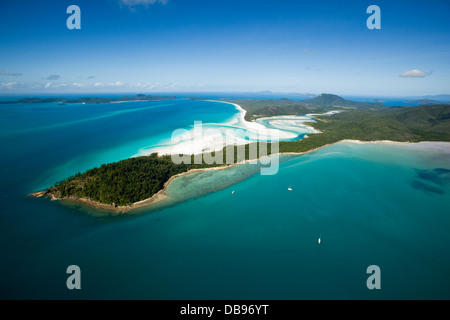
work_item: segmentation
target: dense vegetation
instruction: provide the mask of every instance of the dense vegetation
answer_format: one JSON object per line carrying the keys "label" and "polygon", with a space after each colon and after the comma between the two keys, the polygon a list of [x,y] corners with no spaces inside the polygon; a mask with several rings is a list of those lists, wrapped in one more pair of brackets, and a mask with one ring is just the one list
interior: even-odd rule
{"label": "dense vegetation", "polygon": [[[148,156],[137,157],[124,160],[119,162],[101,165],[101,167],[92,169],[61,181],[46,191],[46,195],[50,196],[52,195],[58,198],[72,197],[89,199],[106,204],[111,204],[119,206],[128,205],[151,197],[164,188],[164,184],[173,176],[187,171],[193,169],[197,169],[222,166],[220,163],[209,164],[205,163],[205,159],[196,162],[194,156],[190,155],[190,164],[183,163],[178,165],[173,162],[170,156],[159,156],[155,153]],[[241,146],[244,150],[243,159],[238,159],[238,146],[230,146],[229,150],[233,149],[233,164],[243,160],[256,159],[261,145],[268,149],[267,154],[271,153],[270,144],[262,143],[255,143],[256,150],[256,155],[251,157],[250,145]],[[227,147],[222,150],[210,153],[211,156],[221,160],[223,164],[227,163],[226,156]]]}
{"label": "dense vegetation", "polygon": [[365,109],[380,108],[385,107],[384,105],[378,102],[359,102],[355,101],[347,100],[339,96],[331,94],[322,94],[312,99],[304,100],[301,102],[308,106],[335,106],[353,108]]}
{"label": "dense vegetation", "polygon": [[309,113],[322,113],[336,108],[351,109],[369,109],[386,108],[382,103],[357,102],[344,99],[336,95],[328,94],[322,94],[316,98],[298,101],[287,99],[273,100],[237,99],[232,101],[242,106],[247,112],[245,116],[246,121],[250,121],[262,117],[267,117],[283,115],[299,115]]}
{"label": "dense vegetation", "polygon": [[101,166],[76,175],[60,182],[48,190],[49,193],[61,198],[72,196],[89,199],[108,204],[125,205],[145,199],[149,198],[163,188],[164,184],[172,176],[194,168],[201,168],[205,165],[189,165],[185,164],[175,165],[170,156],[163,156],[159,157],[155,154],[152,155],[127,159],[116,163],[106,164]]}
{"label": "dense vegetation", "polygon": [[[316,116],[316,123],[310,124],[320,130],[320,134],[312,134],[306,139],[293,142],[279,142],[279,152],[304,152],[346,139],[351,139],[365,141],[382,140],[403,141],[450,141],[450,105],[434,105],[414,107],[391,108],[374,104],[370,107],[347,104],[347,106],[306,106],[287,99],[275,101],[251,100],[239,101],[252,117],[256,115],[265,116],[306,113],[312,110],[323,111],[340,108],[342,112],[329,116]],[[53,195],[60,198],[71,196],[89,199],[108,204],[127,205],[149,198],[163,188],[165,183],[174,175],[193,169],[220,166],[216,164],[188,164],[175,165],[172,161],[170,156],[159,156],[153,154],[150,156],[133,158],[118,162],[104,165],[67,179],[47,190],[47,195]],[[226,147],[222,151],[210,154],[226,161]],[[233,147],[235,163],[244,160],[237,158],[237,147]],[[245,149],[245,159],[249,159],[250,144]],[[327,95],[324,99],[343,102]],[[258,149],[262,146],[268,144],[260,143]],[[269,146],[268,154],[272,153]],[[193,163],[194,156],[190,156]]]}
{"label": "dense vegetation", "polygon": [[259,117],[263,117],[285,115],[299,115],[314,112],[320,113],[329,109],[321,107],[306,107],[302,102],[288,99],[272,100],[239,99],[234,100],[226,100],[231,101],[239,105],[247,111],[245,116],[245,120],[250,121],[257,119]]}
{"label": "dense vegetation", "polygon": [[330,116],[319,116],[315,117],[317,122],[311,125],[323,133],[310,135],[308,139],[292,142],[280,142],[280,152],[303,152],[345,139],[359,140],[363,141],[386,140],[404,142],[408,141],[412,142],[425,141],[450,141],[450,105],[435,105],[433,106],[405,107],[406,108],[381,108],[377,110],[369,110],[359,109],[350,111],[346,111]]}

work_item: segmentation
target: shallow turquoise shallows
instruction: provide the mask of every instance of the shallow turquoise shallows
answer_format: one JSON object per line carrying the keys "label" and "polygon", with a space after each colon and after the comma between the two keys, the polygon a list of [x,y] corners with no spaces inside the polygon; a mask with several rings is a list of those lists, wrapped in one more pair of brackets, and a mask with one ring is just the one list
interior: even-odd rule
{"label": "shallow turquoise shallows", "polygon": [[[74,204],[25,197],[28,193],[46,188],[61,179],[100,164],[127,158],[167,138],[174,129],[190,127],[195,121],[218,123],[231,119],[237,112],[231,104],[178,100],[174,101],[86,105],[28,104],[0,105],[0,141],[2,148],[0,163],[0,194],[2,206],[0,212],[0,298],[7,299],[372,299],[450,299],[450,153],[436,146],[412,145],[339,143],[301,156],[283,155],[278,174],[264,177],[255,165],[247,164],[223,170],[197,173],[176,179],[167,191],[173,202],[167,207],[142,211],[135,215],[120,217],[98,217],[92,209]],[[69,291],[66,286],[66,267],[77,264],[81,269],[81,290]],[[366,285],[370,265],[379,265],[381,290],[369,290]]]}

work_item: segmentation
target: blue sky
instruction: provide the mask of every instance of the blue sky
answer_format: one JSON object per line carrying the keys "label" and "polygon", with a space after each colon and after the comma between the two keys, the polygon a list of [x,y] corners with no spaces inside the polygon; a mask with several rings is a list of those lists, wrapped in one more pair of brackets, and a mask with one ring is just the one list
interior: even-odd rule
{"label": "blue sky", "polygon": [[[348,95],[407,96],[450,93],[450,36],[449,1],[388,1],[370,0],[336,1],[196,0],[25,0],[0,2],[0,94],[34,93],[169,92],[218,92],[271,90],[275,92],[319,93],[324,92]],[[66,27],[67,7],[74,4],[81,8],[81,30],[70,30]],[[381,8],[381,30],[370,30],[366,27],[367,7],[374,4]]]}

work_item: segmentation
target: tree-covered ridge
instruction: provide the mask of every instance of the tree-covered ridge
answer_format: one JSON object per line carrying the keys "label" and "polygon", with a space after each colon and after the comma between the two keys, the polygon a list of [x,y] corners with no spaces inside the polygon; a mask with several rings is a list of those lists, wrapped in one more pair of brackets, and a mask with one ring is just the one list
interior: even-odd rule
{"label": "tree-covered ridge", "polygon": [[[150,198],[159,191],[163,189],[165,184],[171,177],[189,170],[225,166],[227,162],[227,152],[233,152],[233,164],[245,160],[256,159],[262,146],[271,154],[270,144],[264,143],[255,143],[251,145],[239,146],[232,146],[216,152],[208,153],[216,159],[220,159],[221,163],[207,164],[204,157],[198,161],[194,155],[189,155],[190,163],[175,164],[169,155],[158,156],[155,152],[148,156],[136,157],[113,163],[103,165],[98,168],[90,169],[84,173],[80,173],[61,181],[46,191],[45,195],[63,199],[68,197],[89,199],[105,204],[124,206]],[[238,147],[243,149],[243,159],[238,158]],[[257,155],[253,155],[250,151],[254,147]]]}
{"label": "tree-covered ridge", "polygon": [[318,134],[311,134],[309,138],[298,141],[290,142],[280,142],[280,152],[303,152],[343,140],[357,140],[366,141],[387,140],[403,142],[434,141],[450,141],[450,105],[435,105],[431,106],[427,106],[396,108],[384,108],[377,110],[369,110],[361,109],[346,111],[330,116],[315,116],[316,123],[310,124],[315,128],[322,132]]}
{"label": "tree-covered ridge", "polygon": [[377,102],[360,102],[348,100],[336,95],[324,93],[312,99],[302,100],[303,103],[308,106],[321,106],[342,107],[346,107],[363,109],[374,108],[382,108],[386,106],[381,103]]}
{"label": "tree-covered ridge", "polygon": [[12,101],[0,101],[0,104],[5,104],[28,103],[77,103],[94,104],[105,103],[120,102],[143,101],[156,101],[171,100],[178,99],[174,96],[155,96],[139,94],[134,96],[125,96],[116,98],[98,97],[67,98],[58,97],[52,98],[24,98]]}
{"label": "tree-covered ridge", "polygon": [[296,101],[289,99],[272,100],[264,99],[259,100],[255,99],[235,99],[233,100],[227,100],[239,105],[246,110],[245,120],[250,121],[254,120],[259,117],[267,117],[283,115],[299,115],[313,112],[320,112],[328,109],[321,107],[307,107],[300,101]]}
{"label": "tree-covered ridge", "polygon": [[332,110],[339,109],[368,109],[373,110],[387,107],[382,104],[377,102],[374,103],[350,101],[336,95],[330,94],[322,94],[312,99],[297,101],[289,99],[269,100],[271,99],[243,99],[227,100],[238,104],[247,111],[245,116],[245,120],[250,121],[254,120],[260,117],[268,117],[284,115],[298,115],[310,113],[321,113]]}
{"label": "tree-covered ridge", "polygon": [[115,204],[119,206],[126,205],[149,198],[163,188],[165,183],[173,176],[187,171],[191,169],[208,167],[205,164],[197,165],[182,164],[178,165],[174,164],[170,156],[157,156],[157,153],[152,155],[133,158],[128,159],[114,163],[104,164],[98,168],[92,169],[59,182],[53,187],[48,189],[48,193],[53,195],[58,198],[62,198],[70,196],[80,198],[84,198],[100,202],[106,204]]}

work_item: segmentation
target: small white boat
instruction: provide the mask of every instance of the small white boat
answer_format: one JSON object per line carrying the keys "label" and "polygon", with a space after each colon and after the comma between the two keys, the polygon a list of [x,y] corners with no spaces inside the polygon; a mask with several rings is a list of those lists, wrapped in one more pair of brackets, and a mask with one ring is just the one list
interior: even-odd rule
{"label": "small white boat", "polygon": [[318,239],[318,243],[320,246],[321,242],[321,238]]}
{"label": "small white boat", "polygon": [[288,191],[293,191],[292,187],[290,186],[288,189]]}
{"label": "small white boat", "polygon": [[232,191],[232,194],[236,193],[234,192],[236,191]]}

